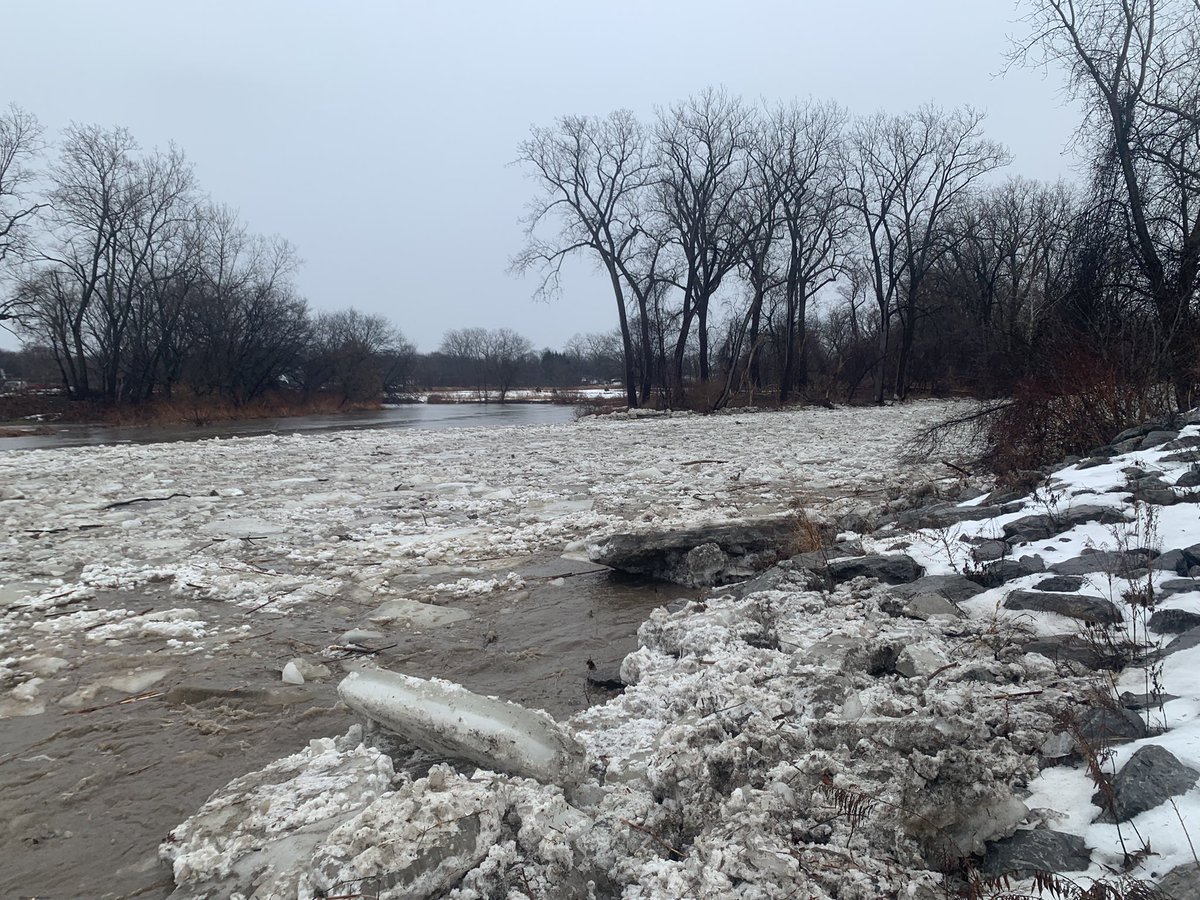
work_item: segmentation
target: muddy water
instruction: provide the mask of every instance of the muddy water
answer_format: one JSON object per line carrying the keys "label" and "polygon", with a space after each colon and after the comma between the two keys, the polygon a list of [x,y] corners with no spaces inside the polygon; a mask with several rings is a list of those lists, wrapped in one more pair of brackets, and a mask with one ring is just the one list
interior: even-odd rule
{"label": "muddy water", "polygon": [[121,443],[156,443],[198,440],[219,437],[242,437],[353,429],[417,428],[438,430],[459,427],[561,424],[576,419],[574,407],[542,403],[464,404],[411,404],[370,411],[229,422],[206,426],[148,426],[50,425],[50,433],[33,433],[14,436],[0,436],[0,450],[48,449]]}
{"label": "muddy water", "polygon": [[[325,651],[362,618],[334,605],[293,608],[286,616],[211,603],[202,606],[203,617],[217,627],[253,623],[251,632],[232,639],[213,659],[201,654],[155,656],[160,642],[139,647],[135,641],[87,654],[81,667],[72,670],[73,687],[86,688],[99,680],[157,664],[169,671],[150,688],[130,694],[104,688],[75,711],[50,701],[44,714],[3,720],[0,733],[0,896],[51,898],[165,898],[173,890],[169,869],[157,861],[156,847],[169,831],[229,780],[303,747],[309,739],[343,733],[353,719],[336,701],[335,685],[345,667],[361,663],[364,653]],[[424,633],[381,628],[384,638],[368,642],[379,664],[415,675],[448,677],[474,690],[544,709],[561,718],[612,695],[588,685],[588,659],[599,669],[613,668],[636,645],[635,630],[651,609],[689,595],[684,589],[621,577],[579,562],[541,556],[516,569],[528,584],[526,590],[453,602],[472,618]],[[334,668],[331,678],[298,686],[282,685],[279,673],[286,661],[298,655]],[[88,601],[88,606],[139,609],[176,606],[172,599],[146,591],[135,597],[114,592]]]}

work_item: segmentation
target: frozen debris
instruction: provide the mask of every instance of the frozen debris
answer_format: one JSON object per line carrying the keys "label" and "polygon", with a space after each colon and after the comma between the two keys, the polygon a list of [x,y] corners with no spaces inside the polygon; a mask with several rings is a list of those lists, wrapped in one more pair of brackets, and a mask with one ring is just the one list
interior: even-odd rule
{"label": "frozen debris", "polygon": [[726,522],[679,530],[657,530],[645,529],[630,533],[616,533],[590,539],[585,546],[590,560],[615,569],[688,586],[722,585],[752,576],[798,549],[795,545],[802,536],[800,521],[792,516],[775,516],[763,519]]}
{"label": "frozen debris", "polygon": [[291,660],[283,667],[282,674],[282,681],[287,684],[297,685],[301,685],[305,683],[305,677],[301,672],[296,660]]}
{"label": "frozen debris", "polygon": [[425,680],[381,669],[362,669],[350,673],[338,686],[339,697],[354,711],[404,737],[423,749],[458,759],[469,760],[483,767],[529,776],[541,781],[567,786],[579,783],[587,772],[583,750],[573,738],[544,713],[501,700],[477,695],[454,683],[437,679]]}
{"label": "frozen debris", "polygon": [[373,612],[368,615],[368,621],[374,625],[387,625],[412,630],[420,630],[445,626],[470,618],[470,614],[463,610],[423,603],[401,598],[384,602]]}

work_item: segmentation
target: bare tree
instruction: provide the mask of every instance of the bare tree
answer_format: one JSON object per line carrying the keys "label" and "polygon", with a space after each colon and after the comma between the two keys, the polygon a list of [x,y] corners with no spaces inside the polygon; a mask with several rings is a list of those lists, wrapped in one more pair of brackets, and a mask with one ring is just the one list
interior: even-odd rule
{"label": "bare tree", "polygon": [[[9,268],[14,260],[23,257],[28,249],[29,226],[34,216],[44,205],[33,200],[30,193],[35,174],[35,162],[43,147],[41,126],[33,115],[13,104],[0,113],[0,292],[11,274]],[[16,315],[15,302],[12,298],[0,293],[0,323],[11,321]]]}
{"label": "bare tree", "polygon": [[484,363],[499,393],[499,401],[503,404],[522,367],[529,362],[533,347],[530,341],[511,329],[502,328],[485,332]]}
{"label": "bare tree", "polygon": [[1200,370],[1194,354],[1197,340],[1196,288],[1200,275],[1200,4],[1193,0],[1028,0],[1030,33],[1012,51],[1011,62],[1059,63],[1067,70],[1072,95],[1084,102],[1087,118],[1086,136],[1098,169],[1115,168],[1131,246],[1144,293],[1153,307],[1161,333],[1158,351],[1160,370],[1174,381],[1177,403],[1185,408],[1193,404]]}
{"label": "bare tree", "polygon": [[954,241],[944,230],[946,216],[982,176],[1009,161],[1005,149],[981,136],[982,114],[966,107],[949,113],[927,105],[910,114],[894,116],[880,114],[859,122],[853,132],[848,194],[859,221],[880,318],[880,357],[875,390],[875,402],[883,402],[886,360],[892,317],[898,321],[901,330],[895,374],[895,396],[901,400],[907,395],[910,357],[921,311],[919,303],[925,277]]}
{"label": "bare tree", "polygon": [[673,402],[683,399],[683,363],[693,322],[697,330],[700,380],[709,378],[708,318],[710,303],[726,276],[744,259],[744,220],[748,198],[744,191],[751,177],[749,154],[754,138],[754,114],[740,100],[711,87],[684,102],[660,111],[655,132],[659,160],[658,201],[670,241],[681,258],[682,313],[672,361]]}
{"label": "bare tree", "polygon": [[[592,252],[608,277],[616,303],[625,360],[626,397],[630,406],[638,406],[639,394],[635,378],[635,351],[627,311],[627,295],[631,261],[640,249],[639,242],[647,235],[643,227],[643,193],[654,177],[654,164],[648,153],[645,131],[629,110],[618,110],[603,118],[577,116],[563,117],[552,127],[532,129],[531,136],[518,147],[518,161],[527,167],[543,188],[525,216],[528,246],[512,263],[518,273],[540,268],[544,275],[538,293],[545,294],[557,292],[561,267],[565,259],[576,252]],[[550,216],[558,217],[559,230],[551,240],[538,236],[538,228]],[[649,353],[649,334],[642,334],[641,355]]]}

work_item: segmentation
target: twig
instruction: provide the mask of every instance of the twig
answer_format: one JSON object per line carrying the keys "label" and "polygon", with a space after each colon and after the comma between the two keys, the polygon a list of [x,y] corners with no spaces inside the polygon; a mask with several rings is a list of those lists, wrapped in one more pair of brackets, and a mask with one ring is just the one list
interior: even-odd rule
{"label": "twig", "polygon": [[946,460],[941,460],[942,464],[947,466],[965,477],[972,477],[972,473]]}
{"label": "twig", "polygon": [[190,495],[181,493],[174,493],[165,497],[140,497],[127,500],[116,501],[101,508],[107,510],[113,509],[143,502],[164,502],[177,497],[190,498]]}
{"label": "twig", "polygon": [[272,597],[260,604],[247,610],[247,614],[255,612],[263,608],[268,605],[277,601],[288,595],[297,591],[305,585],[298,585],[292,588]]}
{"label": "twig", "polygon": [[623,818],[620,821],[635,830],[647,835],[655,843],[680,859],[684,859],[684,854],[674,847],[669,844],[654,832],[643,826]]}
{"label": "twig", "polygon": [[120,700],[96,706],[70,711],[70,714],[80,714],[89,713],[108,708],[135,703],[144,700],[157,698],[165,695],[166,691],[156,690],[152,690],[135,695],[123,698]]}

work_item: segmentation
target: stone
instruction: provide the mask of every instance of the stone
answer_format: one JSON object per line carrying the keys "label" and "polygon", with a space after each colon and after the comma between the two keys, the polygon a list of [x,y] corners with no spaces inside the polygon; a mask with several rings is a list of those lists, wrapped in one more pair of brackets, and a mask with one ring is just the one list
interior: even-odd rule
{"label": "stone", "polygon": [[1155,709],[1172,700],[1178,699],[1178,695],[1151,693],[1136,693],[1125,691],[1119,695],[1119,700],[1124,708],[1132,710],[1142,710]]}
{"label": "stone", "polygon": [[977,578],[984,587],[995,587],[1017,578],[1025,577],[1044,571],[1046,567],[1045,563],[1039,555],[1023,556],[1018,559],[1003,559],[987,565]]}
{"label": "stone", "polygon": [[1111,823],[1128,820],[1190,790],[1200,779],[1200,772],[1184,764],[1168,750],[1156,744],[1150,744],[1136,751],[1111,781],[1113,800],[1111,809],[1105,808],[1107,804],[1101,791],[1093,795],[1092,802],[1103,809],[1098,821]]}
{"label": "stone", "polygon": [[1177,451],[1166,455],[1161,458],[1161,462],[1182,462],[1193,463],[1200,462],[1200,448]]}
{"label": "stone", "polygon": [[591,663],[586,676],[586,681],[589,686],[611,691],[622,691],[627,686],[621,677],[619,666],[609,667],[596,667]]}
{"label": "stone", "polygon": [[1150,564],[1154,570],[1171,571],[1179,575],[1185,575],[1188,565],[1182,549],[1172,549],[1161,554]]}
{"label": "stone", "polygon": [[1200,436],[1192,435],[1179,437],[1163,445],[1162,449],[1170,451],[1184,450],[1193,448],[1200,447]]}
{"label": "stone", "polygon": [[1155,430],[1150,432],[1139,442],[1138,449],[1144,450],[1154,448],[1175,441],[1179,436],[1179,432],[1174,430]]}
{"label": "stone", "polygon": [[1200,591],[1200,581],[1190,578],[1179,578],[1165,580],[1157,586],[1156,593],[1164,597],[1170,597],[1178,594],[1189,593]]}
{"label": "stone", "polygon": [[1019,878],[1031,877],[1035,872],[1070,872],[1087,870],[1092,856],[1082,837],[1048,829],[1018,830],[1012,836],[989,845],[980,868],[983,875],[990,877],[1009,875]]}
{"label": "stone", "polygon": [[991,562],[1008,557],[1013,549],[1007,542],[1000,540],[986,540],[972,549],[971,556],[977,562]]}
{"label": "stone", "polygon": [[1179,495],[1169,488],[1145,490],[1135,495],[1137,498],[1146,503],[1159,506],[1170,506],[1179,502],[1183,502],[1187,499]]}
{"label": "stone", "polygon": [[1104,524],[1115,524],[1125,521],[1124,514],[1119,508],[1086,504],[1069,508],[1055,515],[1041,514],[1026,516],[1006,524],[1002,529],[1007,540],[1032,541],[1045,539],[1062,533],[1077,525],[1095,521]]}
{"label": "stone", "polygon": [[[1044,579],[1036,584],[1034,590],[1057,593],[1068,593],[1077,591],[1082,587],[1084,582],[1082,578],[1074,576],[1057,575]],[[1051,571],[1055,567],[1051,566]]]}
{"label": "stone", "polygon": [[1003,604],[1005,608],[1013,610],[1025,610],[1054,613],[1094,624],[1115,624],[1122,621],[1121,613],[1113,603],[1107,600],[1076,594],[1043,593],[1034,591],[1014,590],[1005,599]]}
{"label": "stone", "polygon": [[1123,707],[1115,709],[1104,706],[1091,708],[1079,718],[1078,733],[1093,749],[1099,749],[1134,740],[1138,740],[1148,735],[1146,723],[1138,713]]}
{"label": "stone", "polygon": [[1157,883],[1157,888],[1164,900],[1200,900],[1200,863],[1194,863],[1178,866]]}
{"label": "stone", "polygon": [[1032,653],[1043,656],[1057,663],[1075,663],[1093,671],[1106,670],[1118,671],[1126,665],[1124,657],[1113,651],[1103,649],[1076,634],[1062,634],[1043,637],[1028,642],[1022,647],[1024,653]]}
{"label": "stone", "polygon": [[1152,614],[1148,623],[1150,629],[1161,634],[1181,634],[1200,626],[1200,614],[1178,609],[1161,609]]}
{"label": "stone", "polygon": [[1200,469],[1193,468],[1183,473],[1175,482],[1175,486],[1179,488],[1193,488],[1200,487]]}
{"label": "stone", "polygon": [[829,561],[828,570],[835,583],[840,583],[859,577],[875,578],[885,583],[895,585],[913,582],[922,576],[924,570],[910,557],[900,554],[891,555],[874,555]]}
{"label": "stone", "polygon": [[1156,425],[1143,423],[1128,428],[1122,431],[1112,439],[1111,444],[1115,444],[1135,438],[1141,438],[1150,433],[1158,429]]}
{"label": "stone", "polygon": [[936,594],[956,603],[961,602],[980,593],[985,589],[965,576],[957,575],[933,575],[921,577],[910,583],[896,586],[891,591],[894,595],[907,598],[923,594]]}
{"label": "stone", "polygon": [[1141,549],[1122,551],[1108,551],[1091,549],[1083,552],[1080,556],[1048,565],[1049,570],[1057,574],[1066,575],[1082,575],[1095,572],[1126,575],[1132,570],[1148,566],[1155,556],[1152,551]]}
{"label": "stone", "polygon": [[941,595],[933,594],[919,594],[909,599],[901,611],[907,617],[924,621],[936,616],[943,616],[962,617],[963,613],[955,604]]}
{"label": "stone", "polygon": [[1200,645],[1200,627],[1195,627],[1181,634],[1171,641],[1162,651],[1162,656],[1167,656],[1182,651],[1192,649]]}
{"label": "stone", "polygon": [[585,545],[591,561],[619,570],[693,587],[729,584],[754,575],[792,553],[799,529],[799,522],[794,517],[772,517],[668,531],[649,531],[615,534],[589,539]]}
{"label": "stone", "polygon": [[1000,508],[996,506],[975,506],[965,507],[948,503],[941,503],[907,511],[896,517],[896,524],[902,528],[923,529],[934,529],[945,528],[967,521],[980,521],[1001,514]]}

